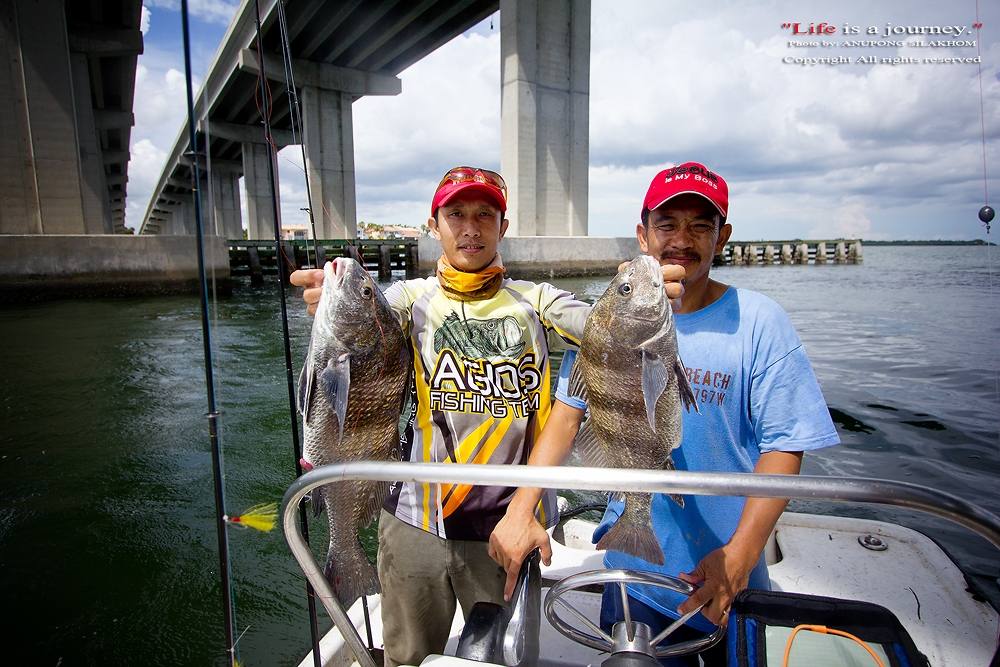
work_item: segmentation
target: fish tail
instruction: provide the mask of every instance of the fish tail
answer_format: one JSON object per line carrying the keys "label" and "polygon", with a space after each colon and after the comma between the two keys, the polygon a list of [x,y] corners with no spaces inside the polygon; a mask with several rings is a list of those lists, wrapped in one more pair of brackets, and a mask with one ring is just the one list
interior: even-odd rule
{"label": "fish tail", "polygon": [[647,525],[635,524],[622,516],[599,541],[595,547],[599,550],[608,550],[624,552],[633,555],[656,565],[664,565],[664,554],[653,532]]}
{"label": "fish tail", "polygon": [[379,587],[376,569],[373,564],[369,562],[359,544],[354,549],[336,549],[331,543],[324,569],[324,575],[333,588],[337,599],[345,609],[349,608],[359,596],[373,594],[379,592]]}

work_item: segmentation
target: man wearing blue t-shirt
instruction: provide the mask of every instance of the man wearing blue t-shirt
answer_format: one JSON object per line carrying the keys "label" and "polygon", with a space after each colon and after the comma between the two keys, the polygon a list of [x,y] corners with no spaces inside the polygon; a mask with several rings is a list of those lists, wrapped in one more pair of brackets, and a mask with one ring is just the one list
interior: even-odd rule
{"label": "man wearing blue t-shirt", "polygon": [[[800,341],[783,308],[762,294],[726,285],[709,278],[713,257],[722,251],[732,232],[728,218],[728,187],[723,178],[703,165],[689,162],[658,173],[648,188],[636,232],[641,250],[665,264],[683,265],[686,274],[682,304],[675,311],[678,348],[701,411],[684,413],[682,445],[672,453],[678,470],[799,474],[803,452],[839,443],[827,406]],[[659,567],[619,551],[605,554],[606,567],[663,572],[700,586],[689,598],[660,588],[629,587],[632,618],[650,624],[654,635],[681,615],[708,602],[687,624],[698,632],[726,623],[730,602],[743,588],[770,588],[762,551],[787,502],[783,499],[701,496],[686,496],[683,509],[663,494],[654,494],[652,504],[653,527],[665,554],[665,564]],[[548,537],[532,515],[540,490],[523,488],[517,494],[491,537],[491,555],[514,577],[525,554],[540,546],[544,561],[550,556]],[[528,462],[535,465],[556,465],[566,459],[586,405],[566,391],[574,354],[568,351],[562,364],[556,404]],[[609,626],[623,617],[619,595],[605,595],[601,623]],[[595,535],[595,542],[619,517],[623,503],[612,501]],[[701,654],[708,664],[724,664],[724,655]],[[696,657],[687,662],[662,660],[663,664],[697,665]]]}

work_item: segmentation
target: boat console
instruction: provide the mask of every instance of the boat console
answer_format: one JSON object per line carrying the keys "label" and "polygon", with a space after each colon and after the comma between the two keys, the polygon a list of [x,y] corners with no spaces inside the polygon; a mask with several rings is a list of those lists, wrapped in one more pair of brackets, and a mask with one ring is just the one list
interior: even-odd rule
{"label": "boat console", "polygon": [[[421,664],[430,667],[461,665],[652,667],[663,657],[701,651],[727,637],[727,664],[736,667],[762,667],[773,665],[923,667],[927,665],[997,665],[997,633],[1000,615],[984,602],[966,600],[961,572],[934,544],[918,544],[899,526],[859,519],[802,515],[780,522],[772,568],[773,592],[743,591],[732,604],[728,633],[720,629],[701,639],[666,646],[665,639],[687,619],[681,619],[654,636],[649,627],[630,618],[625,588],[630,584],[664,586],[689,595],[693,589],[687,582],[654,573],[600,569],[600,554],[577,543],[577,518],[568,521],[562,533],[565,544],[553,543],[553,563],[540,573],[537,553],[525,560],[511,605],[476,604],[463,626],[457,617],[453,636],[458,638],[454,656],[430,656]],[[335,625],[336,656],[324,650],[324,665],[377,666],[358,632],[358,626],[337,602],[302,533],[295,512],[304,495],[320,485],[351,479],[396,480],[598,490],[794,498],[804,497],[900,505],[946,518],[972,530],[1000,548],[1000,519],[961,499],[913,484],[850,478],[512,466],[357,462],[320,467],[295,480],[284,496],[282,522],[288,544]],[[617,587],[624,600],[625,619],[609,630],[593,622],[603,586]],[[877,604],[882,598],[871,596],[873,588],[892,595],[892,611]],[[794,642],[796,650],[790,663],[780,652]]]}

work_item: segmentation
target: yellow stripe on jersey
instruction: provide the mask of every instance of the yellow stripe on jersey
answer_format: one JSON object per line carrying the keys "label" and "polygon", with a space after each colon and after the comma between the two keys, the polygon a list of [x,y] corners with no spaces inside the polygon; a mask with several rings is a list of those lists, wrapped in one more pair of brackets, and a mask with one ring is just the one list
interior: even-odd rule
{"label": "yellow stripe on jersey", "polygon": [[541,383],[539,387],[539,408],[536,414],[534,426],[534,438],[533,443],[537,441],[548,418],[551,411],[551,396],[550,373],[551,359],[547,357],[541,371]]}
{"label": "yellow stripe on jersey", "polygon": [[[509,412],[507,417],[502,420],[475,457],[472,463],[479,464],[488,462],[493,453],[502,442],[513,420],[513,413]],[[444,517],[448,516],[458,508],[472,489],[473,485],[461,484],[455,489],[444,509]]]}
{"label": "yellow stripe on jersey", "polygon": [[[482,441],[496,421],[493,417],[490,417],[467,436],[460,444],[455,453],[456,461],[450,455],[445,461],[445,463],[466,463],[469,456]],[[454,487],[454,484],[442,484],[440,488],[442,498],[448,498]]]}
{"label": "yellow stripe on jersey", "polygon": [[[539,410],[537,411],[534,426],[534,438],[533,442],[537,443],[539,437],[551,411],[551,395],[550,376],[549,367],[552,360],[546,359],[542,373],[542,382],[539,388],[540,398]],[[539,501],[537,508],[537,515],[540,523],[544,526],[548,525],[546,513],[544,507],[544,496]]]}
{"label": "yellow stripe on jersey", "polygon": [[550,322],[547,324],[562,337],[566,340],[570,341],[575,345],[579,346],[581,341],[580,337],[572,335],[572,334]]}
{"label": "yellow stripe on jersey", "polygon": [[[423,456],[423,461],[432,461],[433,432],[431,426],[431,412],[427,401],[418,400],[417,423],[422,436]],[[415,371],[416,385],[418,396],[425,396],[428,391],[421,356],[417,347],[415,340],[411,338]],[[431,487],[430,483],[422,483],[423,494],[422,511],[422,526],[424,531],[430,531],[430,503]]]}

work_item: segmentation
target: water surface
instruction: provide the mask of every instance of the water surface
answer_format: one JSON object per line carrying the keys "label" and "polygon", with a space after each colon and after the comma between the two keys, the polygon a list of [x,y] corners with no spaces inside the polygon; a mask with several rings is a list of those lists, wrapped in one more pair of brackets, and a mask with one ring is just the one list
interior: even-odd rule
{"label": "water surface", "polygon": [[[11,665],[223,664],[223,636],[198,299],[171,297],[156,299],[65,301],[0,309],[5,368],[0,381],[0,577],[7,604],[5,656]],[[996,249],[981,247],[868,247],[862,266],[719,267],[712,274],[720,280],[767,293],[783,305],[803,338],[844,444],[807,455],[804,472],[894,479],[934,486],[1000,513],[996,480],[1000,467],[1000,322]],[[280,496],[294,477],[277,287],[240,287],[231,298],[213,301],[213,330],[228,505],[231,513]],[[235,529],[230,532],[240,654],[244,665],[296,665],[309,644],[303,580],[278,530],[268,534]],[[947,522],[887,507],[799,502],[798,509],[896,521],[923,530],[941,543],[978,584],[997,600],[998,555],[984,541]],[[296,303],[290,309],[294,363],[302,362],[310,322]],[[597,299],[608,282],[606,278],[556,281],[586,300]],[[325,520],[313,522],[313,544],[320,548]]]}

